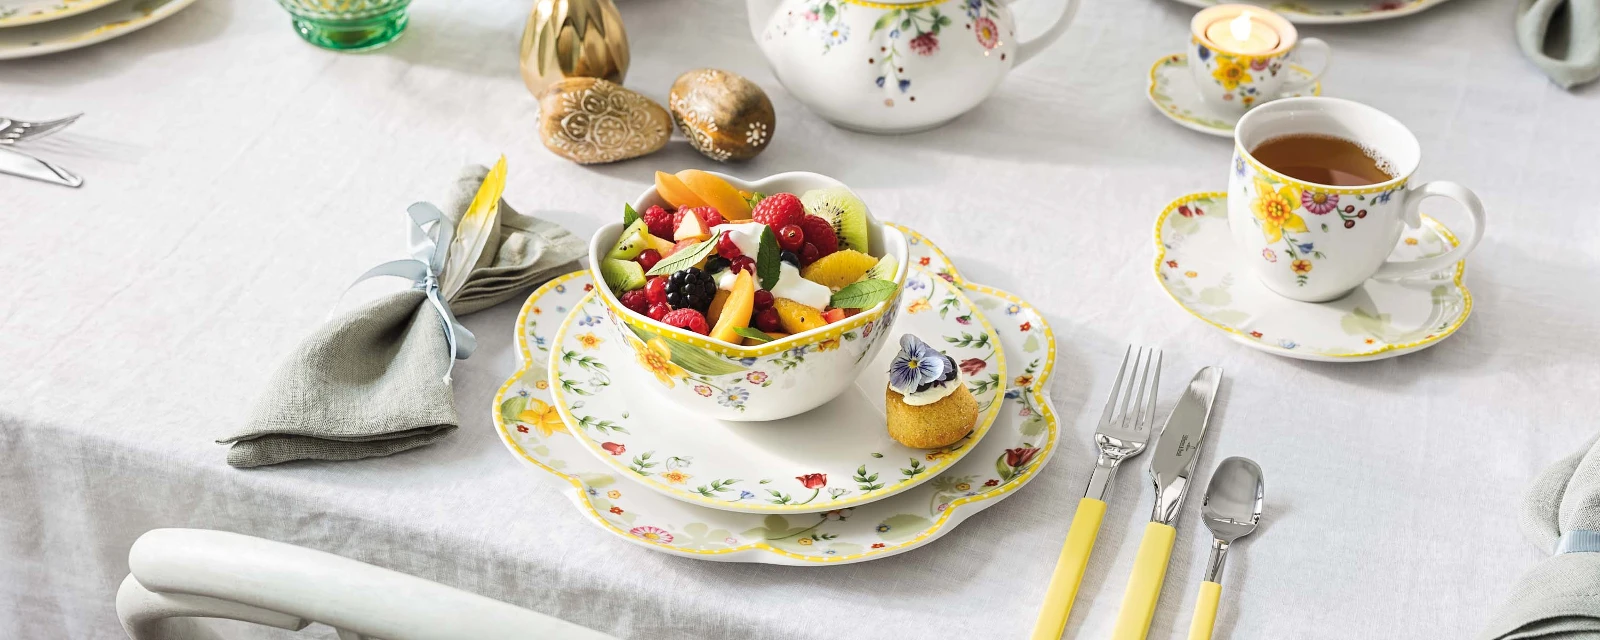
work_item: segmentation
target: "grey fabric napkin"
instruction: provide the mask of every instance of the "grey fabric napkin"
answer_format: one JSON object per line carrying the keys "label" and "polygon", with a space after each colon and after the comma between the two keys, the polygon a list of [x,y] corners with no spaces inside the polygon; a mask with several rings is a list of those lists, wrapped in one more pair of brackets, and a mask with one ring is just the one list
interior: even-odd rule
{"label": "grey fabric napkin", "polygon": [[[1600,547],[1592,551],[1559,552],[1538,564],[1519,581],[1507,602],[1497,611],[1481,637],[1485,640],[1592,640],[1600,637]],[[1530,491],[1524,507],[1522,527],[1541,549],[1558,552],[1564,535],[1569,542],[1578,539],[1580,531],[1600,531],[1600,440],[1596,440],[1583,450],[1558,462],[1542,473]]]}
{"label": "grey fabric napkin", "polygon": [[[451,434],[459,423],[448,373],[452,362],[443,319],[423,290],[415,288],[384,297],[331,319],[306,339],[280,364],[241,430],[217,442],[231,444],[226,461],[234,467],[254,467],[296,460],[349,460],[388,455],[432,443]],[[451,314],[461,316],[507,301],[559,274],[570,271],[575,260],[587,252],[583,241],[555,224],[515,212],[502,200],[499,226],[486,246],[495,248],[482,254],[464,284],[448,298]],[[458,225],[489,169],[475,165],[464,168],[444,209],[444,224]]]}
{"label": "grey fabric napkin", "polygon": [[1600,0],[1519,0],[1516,21],[1516,36],[1523,53],[1543,70],[1559,85],[1567,89],[1600,78]]}

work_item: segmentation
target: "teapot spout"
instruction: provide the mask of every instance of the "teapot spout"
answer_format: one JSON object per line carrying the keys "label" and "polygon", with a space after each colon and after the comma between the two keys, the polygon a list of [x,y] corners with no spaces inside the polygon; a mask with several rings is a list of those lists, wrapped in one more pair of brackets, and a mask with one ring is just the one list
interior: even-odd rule
{"label": "teapot spout", "polygon": [[748,24],[752,36],[759,44],[762,39],[762,34],[773,16],[781,5],[783,0],[746,0]]}

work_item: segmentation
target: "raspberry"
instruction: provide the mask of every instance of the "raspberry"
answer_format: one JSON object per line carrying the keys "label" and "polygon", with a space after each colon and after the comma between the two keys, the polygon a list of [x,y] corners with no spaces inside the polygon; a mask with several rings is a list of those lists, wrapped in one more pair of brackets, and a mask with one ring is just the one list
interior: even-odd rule
{"label": "raspberry", "polygon": [[651,205],[641,216],[646,223],[650,234],[658,238],[671,239],[675,229],[675,217],[659,205]]}
{"label": "raspberry", "polygon": [[660,322],[671,310],[670,306],[663,301],[662,303],[655,303],[651,305],[648,311],[649,317]]}
{"label": "raspberry", "polygon": [[720,213],[717,209],[709,206],[695,208],[694,210],[704,223],[707,229],[711,229],[722,224],[726,224],[727,220]]}
{"label": "raspberry", "polygon": [[763,199],[756,205],[752,214],[752,220],[765,224],[774,229],[780,229],[788,225],[797,224],[806,216],[805,209],[798,197],[790,193],[778,193]]}
{"label": "raspberry", "polygon": [[[838,248],[837,237],[831,224],[824,219],[814,216],[805,216],[800,225],[804,233],[804,238],[807,244],[815,245],[819,253],[818,258],[835,252]],[[803,262],[807,262],[802,251],[801,256]]]}
{"label": "raspberry", "polygon": [[670,311],[660,320],[669,325],[695,332],[704,335],[709,333],[710,328],[703,314],[698,310],[686,308]]}
{"label": "raspberry", "polygon": [[647,315],[650,304],[646,292],[641,289],[625,292],[620,299],[623,306],[641,315]]}
{"label": "raspberry", "polygon": [[653,306],[657,304],[667,304],[667,289],[668,276],[656,276],[649,279],[644,290],[647,296],[647,301]]}
{"label": "raspberry", "polygon": [[782,325],[780,317],[775,309],[768,308],[757,312],[754,318],[754,323],[759,330],[767,333],[782,332]]}
{"label": "raspberry", "polygon": [[770,291],[762,289],[757,289],[754,294],[753,305],[755,309],[764,309],[772,307],[774,303],[774,296]]}
{"label": "raspberry", "polygon": [[748,270],[752,276],[756,276],[756,264],[753,259],[742,255],[730,261],[730,272],[736,275],[742,270]]}
{"label": "raspberry", "polygon": [[730,235],[724,234],[719,241],[717,247],[717,254],[726,259],[731,260],[743,255],[742,252]]}
{"label": "raspberry", "polygon": [[785,250],[794,251],[802,248],[805,242],[805,235],[801,227],[795,224],[791,224],[778,229],[776,233],[777,241],[781,249]]}
{"label": "raspberry", "polygon": [[647,272],[652,268],[660,261],[662,257],[659,252],[653,249],[646,249],[639,254],[634,260]]}
{"label": "raspberry", "polygon": [[806,266],[814,262],[821,257],[820,251],[815,244],[807,243],[799,253],[799,258],[800,266]]}

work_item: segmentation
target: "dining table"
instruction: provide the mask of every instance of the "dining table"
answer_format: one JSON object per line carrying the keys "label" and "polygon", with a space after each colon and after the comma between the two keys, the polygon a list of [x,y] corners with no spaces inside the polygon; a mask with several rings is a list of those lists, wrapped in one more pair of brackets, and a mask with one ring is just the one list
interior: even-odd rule
{"label": "dining table", "polygon": [[[1193,7],[1168,0],[1084,2],[1062,40],[1011,72],[983,104],[943,127],[886,137],[838,129],[809,111],[773,77],[749,31],[742,2],[618,0],[633,55],[624,85],[664,104],[674,78],[694,68],[718,67],[754,80],[770,97],[777,116],[771,146],[750,162],[722,165],[697,153],[680,134],[656,155],[610,164],[578,166],[544,149],[536,102],[519,75],[517,50],[528,0],[414,1],[405,34],[387,47],[355,55],[318,49],[295,37],[287,14],[271,0],[204,0],[129,36],[70,52],[0,63],[0,115],[39,119],[85,112],[71,129],[16,148],[68,167],[85,179],[79,190],[0,175],[0,637],[122,638],[113,600],[135,538],[156,527],[193,527],[237,532],[323,550],[474,592],[627,639],[1023,638],[1032,629],[1070,520],[1095,462],[1094,427],[1127,344],[1163,348],[1162,415],[1194,370],[1216,365],[1225,371],[1149,637],[1184,637],[1212,542],[1199,517],[1201,489],[1215,464],[1232,455],[1257,460],[1266,478],[1264,514],[1256,531],[1232,548],[1217,620],[1218,638],[1472,638],[1522,573],[1544,555],[1518,529],[1523,493],[1541,468],[1586,444],[1598,429],[1600,374],[1600,84],[1563,91],[1519,54],[1508,2],[1452,0],[1402,19],[1300,28],[1333,46],[1322,94],[1371,104],[1411,127],[1424,149],[1419,180],[1453,179],[1477,191],[1488,210],[1487,233],[1464,270],[1472,314],[1457,333],[1423,351],[1371,362],[1307,362],[1250,349],[1175,305],[1156,282],[1153,225],[1167,203],[1187,193],[1226,189],[1232,142],[1175,126],[1146,101],[1151,63],[1186,48]],[[789,170],[818,171],[850,185],[879,218],[909,226],[938,244],[966,278],[1027,299],[1055,331],[1057,370],[1047,389],[1061,424],[1059,447],[1032,483],[921,548],[863,563],[797,567],[673,557],[606,533],[571,505],[561,485],[507,451],[493,423],[493,397],[519,365],[514,335],[521,298],[463,317],[479,348],[453,369],[460,430],[435,444],[387,457],[232,469],[218,439],[238,431],[277,363],[329,316],[389,287],[352,281],[371,266],[406,255],[407,205],[442,200],[463,164],[489,164],[507,157],[506,203],[585,237],[617,219],[659,170],[707,169],[752,179]],[[1112,629],[1153,498],[1144,459],[1133,459],[1119,475],[1064,637],[1105,638]],[[1062,9],[1056,0],[1016,2],[1022,38]],[[305,635],[217,622],[236,637],[334,637],[324,626]],[[1458,230],[1467,220],[1456,204],[1435,198],[1423,210]]]}

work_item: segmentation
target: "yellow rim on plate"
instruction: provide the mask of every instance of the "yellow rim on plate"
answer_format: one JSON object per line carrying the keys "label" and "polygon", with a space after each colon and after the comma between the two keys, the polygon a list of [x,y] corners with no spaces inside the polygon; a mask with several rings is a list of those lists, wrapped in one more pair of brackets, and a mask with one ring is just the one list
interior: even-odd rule
{"label": "yellow rim on plate", "polygon": [[[1177,111],[1175,105],[1171,106],[1160,101],[1152,99],[1154,104],[1170,117],[1196,126],[1211,130],[1231,130],[1233,126],[1222,126]],[[1157,60],[1151,67],[1149,71],[1149,83],[1147,89],[1147,94],[1154,99],[1157,86],[1158,74],[1163,67],[1180,63],[1187,65],[1187,53],[1178,53],[1165,56]],[[1292,63],[1288,65],[1291,70],[1308,76],[1312,75],[1309,70],[1297,64]],[[1322,88],[1319,80],[1313,82],[1310,95],[1320,97]]]}
{"label": "yellow rim on plate", "polygon": [[[932,450],[946,453],[933,464],[928,466],[918,482],[904,481],[845,499],[830,501],[822,509],[812,505],[740,504],[741,509],[728,509],[726,501],[708,497],[638,474],[600,447],[600,443],[589,437],[570,410],[568,399],[559,384],[551,384],[549,391],[559,414],[572,436],[598,458],[620,473],[633,474],[626,476],[673,498],[733,512],[816,513],[849,507],[889,497],[913,488],[929,480],[970,453],[993,424],[1004,402],[1004,386],[996,390],[996,398],[979,418],[971,434],[957,445]],[[1005,351],[998,334],[986,316],[963,292],[965,286],[951,281],[949,291],[957,297],[999,347],[995,349],[996,372],[1002,381],[1008,380]],[[555,332],[551,345],[562,345],[576,315],[569,313]],[[574,311],[588,304],[599,292],[590,291],[572,307]],[[547,376],[553,378],[559,353],[552,350]],[[918,267],[911,267],[931,280],[938,279],[936,275]]]}
{"label": "yellow rim on plate", "polygon": [[[1461,326],[1470,315],[1473,307],[1472,295],[1462,282],[1466,262],[1460,260],[1455,267],[1452,282],[1463,298],[1463,309],[1459,317],[1449,326],[1420,340],[1406,343],[1388,344],[1376,349],[1361,352],[1332,354],[1322,353],[1316,354],[1323,357],[1347,359],[1354,358],[1364,358],[1391,351],[1406,350],[1431,344],[1447,338]],[[1199,200],[1227,200],[1227,192],[1202,192],[1187,195],[1171,202],[1162,212],[1155,223],[1154,238],[1157,251],[1153,266],[1158,283],[1162,280],[1160,270],[1166,259],[1166,248],[1161,234],[1167,217],[1181,206]],[[1163,284],[1162,290],[1186,313],[1220,330],[1239,337],[1254,340],[1253,336],[1234,328],[1217,323],[1197,313]],[[1452,247],[1459,246],[1459,240],[1445,225],[1430,216],[1422,215],[1422,221],[1449,242]],[[1262,343],[1263,347],[1276,348]]]}

